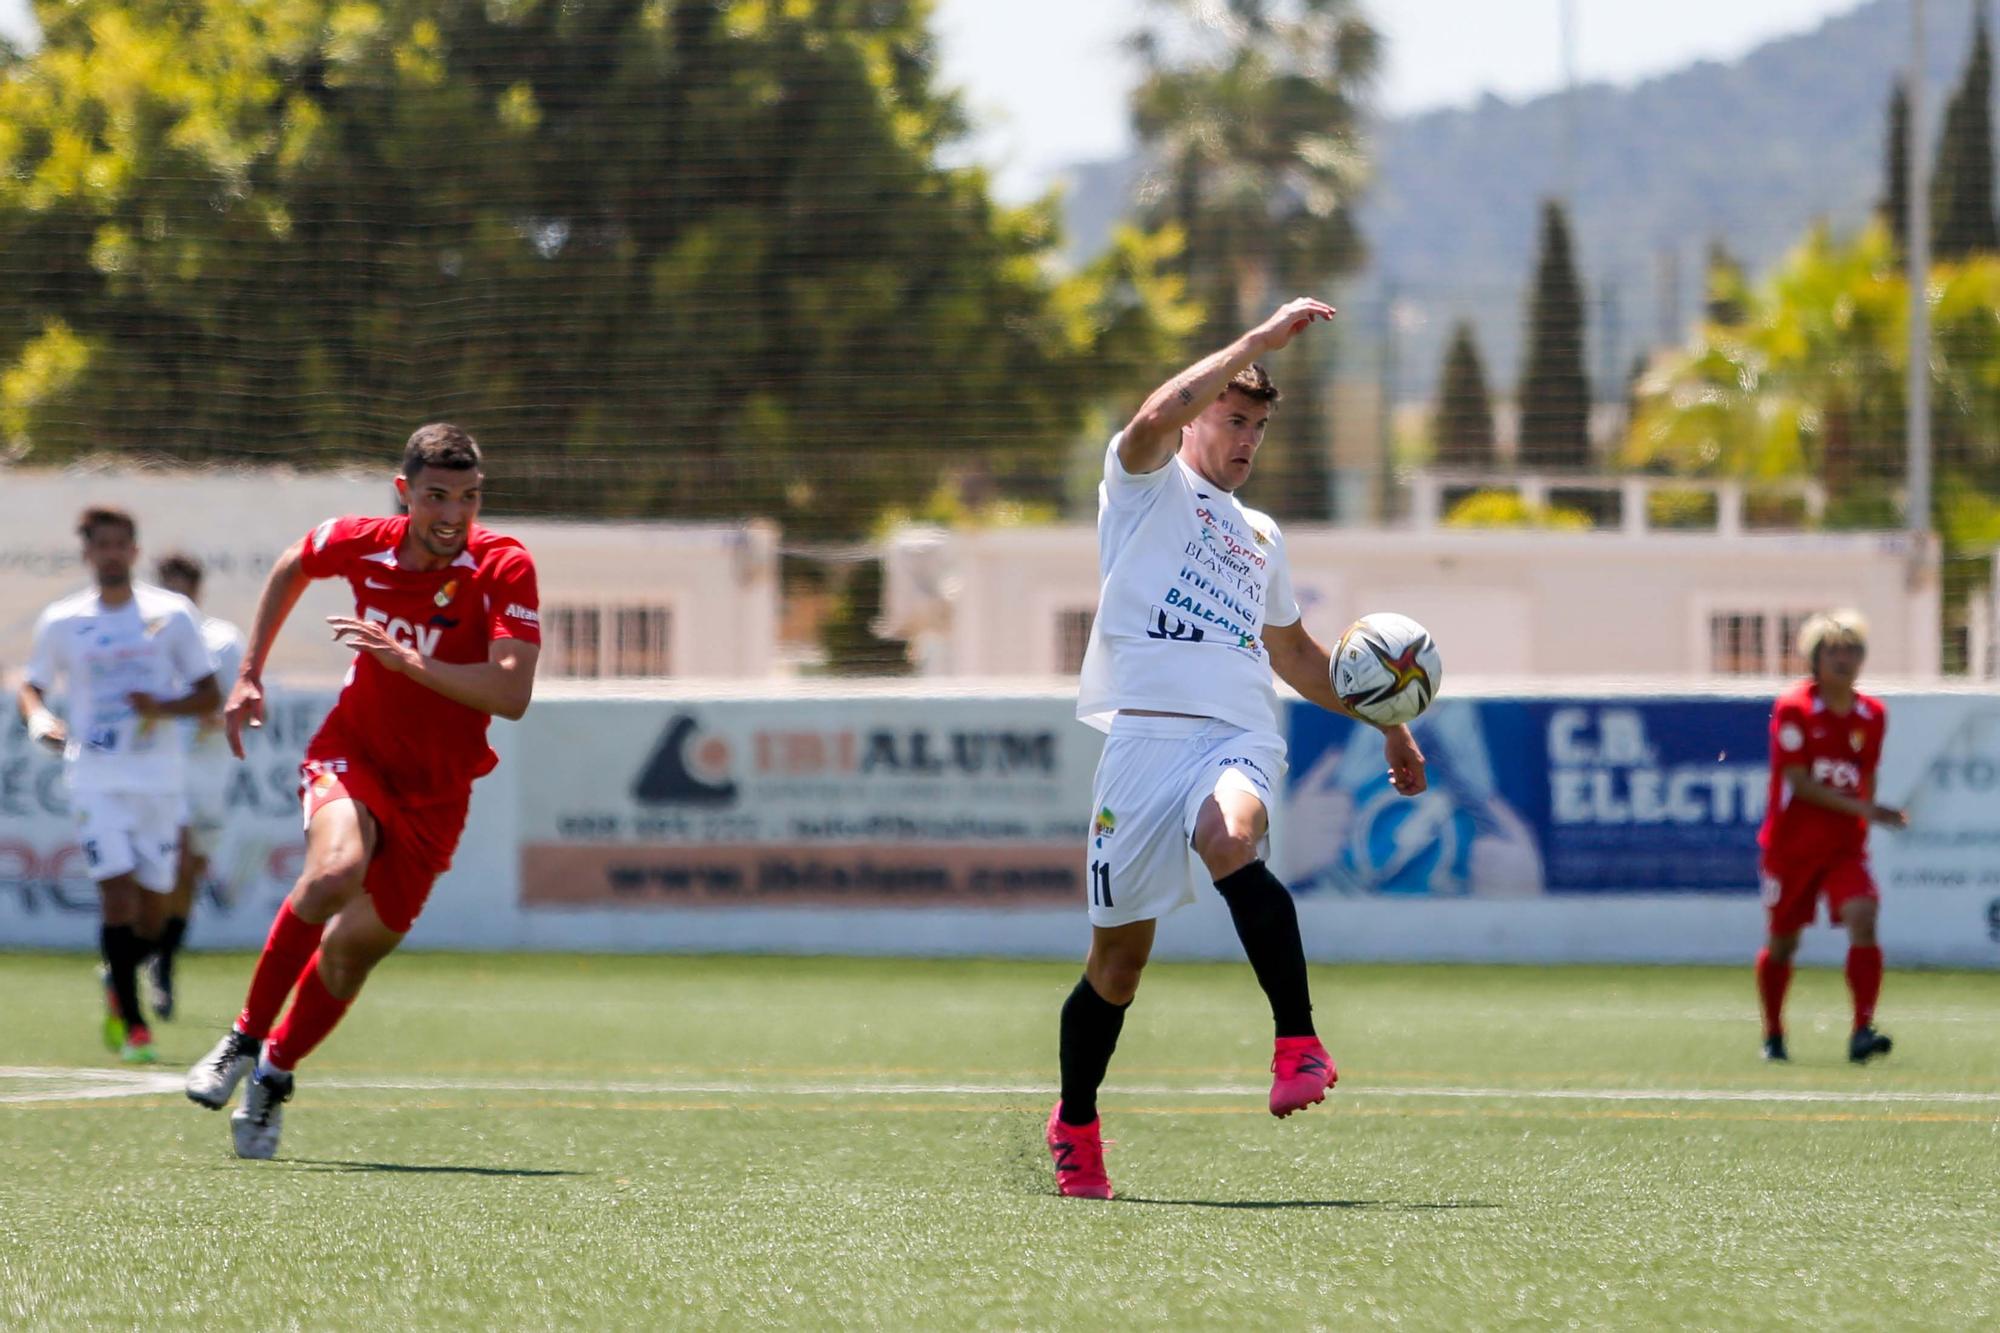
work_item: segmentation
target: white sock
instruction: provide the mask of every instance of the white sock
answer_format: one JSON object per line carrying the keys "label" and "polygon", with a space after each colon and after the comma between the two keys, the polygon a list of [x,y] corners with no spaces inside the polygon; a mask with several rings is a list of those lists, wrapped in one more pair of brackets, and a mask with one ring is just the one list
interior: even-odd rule
{"label": "white sock", "polygon": [[275,1075],[288,1074],[290,1071],[281,1070],[271,1062],[269,1053],[271,1048],[271,1042],[267,1041],[261,1046],[254,1076],[259,1079],[268,1079]]}

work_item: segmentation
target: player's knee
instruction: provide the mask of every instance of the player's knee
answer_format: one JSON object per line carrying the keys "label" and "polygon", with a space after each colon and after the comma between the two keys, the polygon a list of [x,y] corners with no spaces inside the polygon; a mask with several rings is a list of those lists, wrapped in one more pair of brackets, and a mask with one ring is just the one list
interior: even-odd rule
{"label": "player's knee", "polygon": [[1875,902],[1851,902],[1842,916],[1853,944],[1862,947],[1869,947],[1875,945],[1878,910]]}
{"label": "player's knee", "polygon": [[1136,995],[1144,965],[1143,958],[1114,957],[1095,960],[1089,976],[1090,984],[1106,1002],[1116,1005],[1130,1004]]}
{"label": "player's knee", "polygon": [[1196,849],[1212,879],[1221,879],[1241,869],[1259,858],[1257,839],[1223,828],[1198,841]]}
{"label": "player's knee", "polygon": [[323,921],[341,909],[361,890],[365,873],[365,862],[350,862],[342,860],[309,867],[293,891],[291,902],[295,914],[308,921]]}
{"label": "player's knee", "polygon": [[1767,942],[1767,949],[1772,960],[1780,964],[1789,964],[1795,955],[1800,938],[1795,934],[1771,936]]}

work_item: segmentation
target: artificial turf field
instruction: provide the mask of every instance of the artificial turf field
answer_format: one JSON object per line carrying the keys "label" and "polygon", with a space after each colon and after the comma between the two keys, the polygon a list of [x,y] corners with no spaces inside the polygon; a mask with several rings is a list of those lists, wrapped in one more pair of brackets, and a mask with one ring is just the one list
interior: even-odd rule
{"label": "artificial turf field", "polygon": [[1052,1095],[1056,1012],[1077,968],[1039,963],[406,955],[386,963],[342,1028],[302,1069],[278,1162],[234,1161],[225,1118],[184,1101],[178,1078],[234,1013],[250,959],[199,955],[185,963],[181,1020],[158,1028],[159,1070],[128,1072],[94,1045],[95,986],[83,957],[0,954],[0,1325],[11,1327],[800,1327],[993,1328],[1262,1327],[1991,1328],[2000,1323],[2000,975],[1890,973],[1880,1019],[1898,1051],[1864,1070],[1844,1061],[1845,995],[1838,973],[1803,971],[1794,987],[1790,1067],[1759,1062],[1749,970],[1356,966],[1315,970],[1318,1015],[1343,1076],[1328,1104],[1279,1123],[1265,1111],[1268,1012],[1246,966],[1157,964],[1130,1016],[1103,1103],[1115,1202],[1057,1199],[1040,1133]]}

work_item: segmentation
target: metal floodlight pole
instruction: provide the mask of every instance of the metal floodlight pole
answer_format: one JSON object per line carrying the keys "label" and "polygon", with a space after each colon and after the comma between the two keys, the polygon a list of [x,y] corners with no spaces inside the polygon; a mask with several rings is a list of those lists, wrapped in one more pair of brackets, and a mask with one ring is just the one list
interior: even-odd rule
{"label": "metal floodlight pole", "polygon": [[[1906,388],[1906,528],[1919,537],[1930,532],[1932,482],[1930,436],[1930,322],[1928,300],[1930,253],[1929,145],[1926,133],[1926,71],[1923,0],[1911,0],[1912,17],[1906,157],[1909,177],[1907,196],[1907,260],[1910,295],[1908,360]],[[1920,555],[1924,544],[1919,540],[1912,555]]]}

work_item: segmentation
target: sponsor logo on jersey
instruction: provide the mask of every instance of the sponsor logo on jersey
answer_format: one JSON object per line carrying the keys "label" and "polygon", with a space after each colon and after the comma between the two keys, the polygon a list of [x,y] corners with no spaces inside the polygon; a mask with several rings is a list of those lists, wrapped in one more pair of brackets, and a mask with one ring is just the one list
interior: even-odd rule
{"label": "sponsor logo on jersey", "polygon": [[454,598],[458,588],[458,583],[456,579],[449,579],[434,597],[434,605],[441,609],[449,605]]}
{"label": "sponsor logo on jersey", "polygon": [[379,609],[365,607],[360,609],[362,618],[382,625],[389,637],[404,645],[413,647],[424,657],[434,657],[442,637],[443,629],[431,626],[418,627],[402,617],[393,617]]}
{"label": "sponsor logo on jersey", "polygon": [[539,625],[538,612],[534,609],[524,607],[518,604],[509,604],[506,608],[504,614],[508,617],[528,624]]}
{"label": "sponsor logo on jersey", "polygon": [[364,580],[364,586],[370,589],[381,590],[394,590],[394,585],[377,581],[371,577],[366,577]]}
{"label": "sponsor logo on jersey", "polygon": [[1802,731],[1796,723],[1787,722],[1780,725],[1778,736],[1780,747],[1785,750],[1796,750],[1802,747],[1805,739]]}
{"label": "sponsor logo on jersey", "polygon": [[1859,752],[1864,748],[1866,736],[1865,730],[1857,727],[1850,732],[1850,745],[1854,751]]}
{"label": "sponsor logo on jersey", "polygon": [[1858,765],[1847,761],[1821,757],[1813,761],[1811,773],[1815,780],[1838,790],[1859,790],[1862,784],[1861,771]]}
{"label": "sponsor logo on jersey", "polygon": [[1117,820],[1115,814],[1109,807],[1105,806],[1101,808],[1094,821],[1094,835],[1099,840],[1100,846],[1103,839],[1112,836],[1115,832]]}

